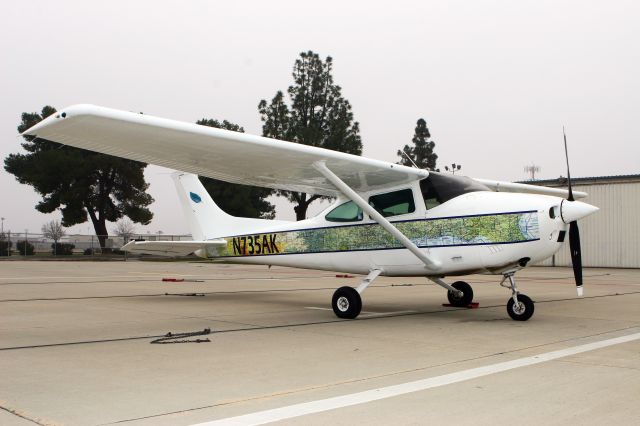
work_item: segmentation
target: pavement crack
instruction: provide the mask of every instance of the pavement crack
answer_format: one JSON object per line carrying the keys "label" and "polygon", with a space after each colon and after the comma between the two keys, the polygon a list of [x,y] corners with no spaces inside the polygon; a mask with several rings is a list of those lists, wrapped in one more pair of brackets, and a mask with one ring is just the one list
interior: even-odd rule
{"label": "pavement crack", "polygon": [[612,368],[617,369],[637,371],[640,371],[640,368],[624,366],[608,364],[599,363],[583,361],[566,359],[559,360],[555,360],[558,362],[562,362],[571,364],[575,364],[589,366],[594,366]]}
{"label": "pavement crack", "polygon": [[48,426],[48,424],[46,423],[42,423],[39,421],[29,417],[26,415],[15,409],[13,409],[0,405],[0,409],[9,413],[15,416],[23,419],[32,423],[42,426]]}

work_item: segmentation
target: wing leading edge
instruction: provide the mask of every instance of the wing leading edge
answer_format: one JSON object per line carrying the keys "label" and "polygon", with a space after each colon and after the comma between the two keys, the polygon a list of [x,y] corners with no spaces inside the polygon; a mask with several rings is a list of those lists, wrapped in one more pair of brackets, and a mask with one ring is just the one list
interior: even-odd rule
{"label": "wing leading edge", "polygon": [[322,162],[357,192],[400,185],[429,176],[427,171],[329,150],[241,133],[91,105],[75,105],[61,110],[23,133],[63,144],[166,167],[230,182],[257,186],[335,196],[339,192],[325,177],[312,167],[313,163]]}
{"label": "wing leading edge", "polygon": [[[170,168],[234,183],[334,196],[340,192],[314,167],[314,163],[323,163],[337,176],[357,192],[396,186],[427,177],[428,171],[334,151],[247,134],[86,104],[80,104],[65,108],[32,127],[23,133],[63,144]],[[474,179],[495,192],[521,192],[566,197],[568,192],[562,189],[483,179]],[[575,198],[585,198],[587,193],[574,191]]]}

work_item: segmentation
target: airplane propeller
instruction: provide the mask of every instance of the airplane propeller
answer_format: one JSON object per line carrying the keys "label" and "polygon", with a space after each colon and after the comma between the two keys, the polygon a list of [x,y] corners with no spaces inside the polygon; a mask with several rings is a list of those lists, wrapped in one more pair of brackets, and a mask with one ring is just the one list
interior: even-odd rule
{"label": "airplane propeller", "polygon": [[[581,250],[579,230],[577,220],[571,220],[569,223],[569,238],[570,252],[578,297],[583,295],[583,282],[582,269]],[[568,193],[567,201],[574,203],[575,201],[573,194],[569,166],[566,134],[563,126],[563,132],[565,152],[567,167]]]}

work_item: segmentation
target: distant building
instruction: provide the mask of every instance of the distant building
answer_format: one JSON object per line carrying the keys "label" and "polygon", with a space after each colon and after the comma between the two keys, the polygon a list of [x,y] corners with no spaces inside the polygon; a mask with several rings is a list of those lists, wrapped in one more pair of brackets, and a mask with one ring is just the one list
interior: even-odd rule
{"label": "distant building", "polygon": [[[598,212],[578,222],[580,232],[583,267],[640,268],[640,174],[630,175],[572,178],[573,190],[588,192],[588,197],[580,200],[601,208]],[[553,257],[540,264],[547,266],[571,266],[568,239],[562,249]],[[560,179],[528,181],[524,183],[552,187],[567,188],[567,181],[565,177]]]}

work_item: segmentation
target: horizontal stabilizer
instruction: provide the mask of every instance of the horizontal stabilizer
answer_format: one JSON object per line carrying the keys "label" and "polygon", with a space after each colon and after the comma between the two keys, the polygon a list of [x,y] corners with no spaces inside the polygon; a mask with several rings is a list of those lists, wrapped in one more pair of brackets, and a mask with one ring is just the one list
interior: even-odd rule
{"label": "horizontal stabilizer", "polygon": [[178,256],[186,256],[197,251],[202,249],[206,252],[208,248],[217,248],[226,246],[227,242],[223,239],[206,241],[132,241],[123,246],[122,250],[132,253],[141,254],[148,254],[175,257]]}

